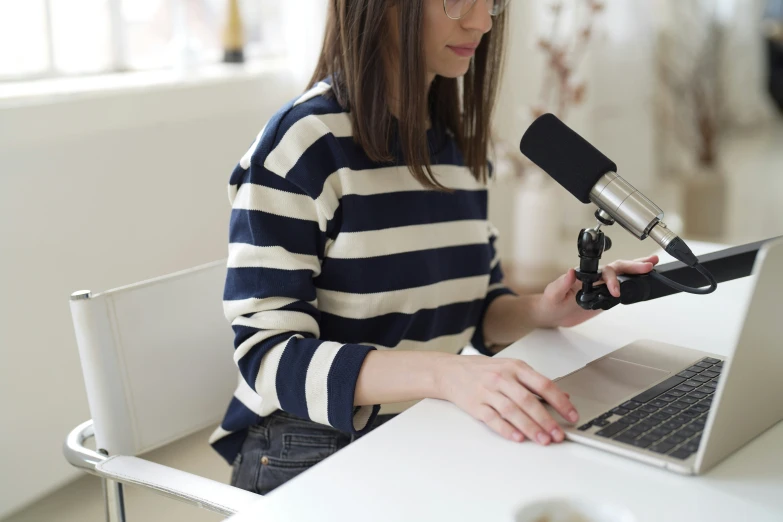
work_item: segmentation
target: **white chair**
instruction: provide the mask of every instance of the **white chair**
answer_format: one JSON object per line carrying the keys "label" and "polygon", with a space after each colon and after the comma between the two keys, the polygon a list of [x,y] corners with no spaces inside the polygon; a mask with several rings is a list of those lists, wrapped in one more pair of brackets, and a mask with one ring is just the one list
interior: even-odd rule
{"label": "white chair", "polygon": [[[125,521],[122,484],[131,484],[151,489],[167,496],[227,515],[232,514],[262,497],[235,487],[141,459],[136,456],[220,422],[237,382],[238,372],[232,361],[232,332],[222,312],[222,293],[227,266],[224,260],[170,275],[96,294],[81,290],[71,295],[71,310],[92,419],[75,428],[67,437],[63,452],[71,464],[103,478],[107,521],[114,522]],[[97,452],[86,448],[83,442],[94,435]]]}

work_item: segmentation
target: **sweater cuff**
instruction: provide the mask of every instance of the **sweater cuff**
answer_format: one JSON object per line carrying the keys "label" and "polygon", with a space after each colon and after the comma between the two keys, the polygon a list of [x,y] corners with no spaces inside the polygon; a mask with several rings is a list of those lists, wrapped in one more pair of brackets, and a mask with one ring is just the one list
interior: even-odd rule
{"label": "sweater cuff", "polygon": [[327,388],[329,406],[328,411],[329,424],[335,428],[344,432],[360,435],[366,433],[371,426],[380,409],[380,405],[354,407],[356,385],[361,368],[368,353],[376,348],[363,345],[350,344],[343,346],[335,358],[329,374]]}
{"label": "sweater cuff", "polygon": [[513,291],[506,287],[500,287],[492,290],[488,293],[483,302],[477,326],[471,339],[471,345],[483,355],[491,356],[494,355],[489,349],[485,342],[483,322],[488,309],[492,302],[497,298],[503,295],[518,295]]}

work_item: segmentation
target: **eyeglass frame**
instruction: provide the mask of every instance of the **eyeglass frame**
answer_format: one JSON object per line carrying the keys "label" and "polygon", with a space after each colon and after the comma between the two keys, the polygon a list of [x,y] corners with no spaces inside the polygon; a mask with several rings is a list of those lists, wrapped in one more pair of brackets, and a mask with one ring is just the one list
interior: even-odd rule
{"label": "eyeglass frame", "polygon": [[[459,17],[455,18],[448,14],[447,4],[446,6],[448,0],[443,0],[443,6],[444,12],[449,19],[454,20],[459,20],[465,17],[475,6],[479,0],[472,0],[472,3],[469,8],[464,14]],[[503,6],[498,13],[492,14],[492,8],[489,9],[489,14],[492,16],[498,16],[503,13],[510,2],[510,0],[504,0]],[[493,5],[495,1],[493,0]],[[484,0],[485,2],[488,0]]]}

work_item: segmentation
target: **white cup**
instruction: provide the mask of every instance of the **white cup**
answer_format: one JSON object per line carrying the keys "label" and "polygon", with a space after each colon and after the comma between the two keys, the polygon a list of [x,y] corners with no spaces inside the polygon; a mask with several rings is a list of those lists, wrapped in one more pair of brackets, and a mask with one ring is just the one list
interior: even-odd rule
{"label": "white cup", "polygon": [[636,518],[631,511],[621,505],[599,501],[595,501],[584,499],[554,498],[548,498],[532,502],[524,505],[516,512],[514,522],[637,522]]}

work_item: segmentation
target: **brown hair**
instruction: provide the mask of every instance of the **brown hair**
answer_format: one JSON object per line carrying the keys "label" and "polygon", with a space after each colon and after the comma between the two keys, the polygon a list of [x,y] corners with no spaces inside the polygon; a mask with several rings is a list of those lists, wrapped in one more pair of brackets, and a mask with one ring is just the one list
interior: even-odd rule
{"label": "brown hair", "polygon": [[386,86],[389,82],[384,50],[392,40],[386,15],[389,4],[397,4],[400,50],[398,68],[405,74],[398,74],[399,107],[405,107],[398,124],[400,150],[414,177],[424,186],[444,190],[443,186],[436,181],[431,171],[429,149],[426,137],[426,122],[429,114],[433,125],[438,124],[451,131],[468,167],[478,181],[486,182],[488,145],[490,138],[490,122],[502,66],[506,11],[493,19],[493,29],[483,37],[466,74],[460,79],[435,76],[429,94],[425,93],[426,69],[421,35],[422,21],[422,0],[331,0],[322,52],[309,86],[331,75],[334,95],[339,103],[350,111],[354,139],[374,162],[391,161],[390,145],[393,129],[393,122]]}

